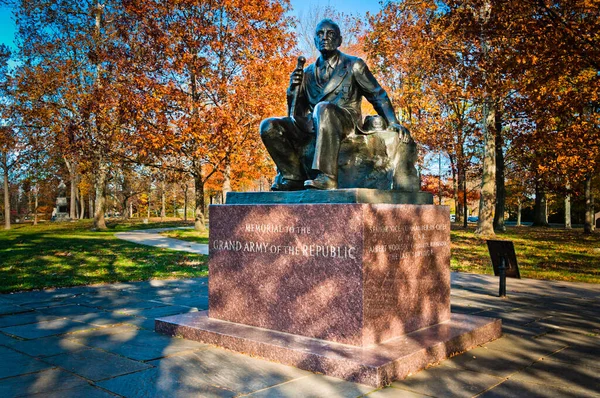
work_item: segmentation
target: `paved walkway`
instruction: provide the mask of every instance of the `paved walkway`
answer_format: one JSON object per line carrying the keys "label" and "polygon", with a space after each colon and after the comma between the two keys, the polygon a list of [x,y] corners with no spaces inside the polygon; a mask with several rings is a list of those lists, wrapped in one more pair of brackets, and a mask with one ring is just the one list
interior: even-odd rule
{"label": "paved walkway", "polygon": [[121,232],[114,234],[117,238],[136,243],[151,246],[200,254],[208,255],[208,245],[204,244],[189,242],[160,235],[160,232],[179,229],[190,229],[193,227],[179,227],[175,228],[161,228],[142,230],[138,230],[126,232]]}
{"label": "paved walkway", "polygon": [[208,308],[207,278],[185,280],[137,282],[0,295],[0,397],[32,396],[45,397],[227,397],[241,396],[262,397],[370,397],[600,397],[600,285],[508,279],[508,299],[497,298],[498,280],[491,276],[454,273],[452,277],[452,311],[502,318],[504,337],[455,357],[380,390],[249,357],[204,344],[159,335],[153,332],[154,318]]}

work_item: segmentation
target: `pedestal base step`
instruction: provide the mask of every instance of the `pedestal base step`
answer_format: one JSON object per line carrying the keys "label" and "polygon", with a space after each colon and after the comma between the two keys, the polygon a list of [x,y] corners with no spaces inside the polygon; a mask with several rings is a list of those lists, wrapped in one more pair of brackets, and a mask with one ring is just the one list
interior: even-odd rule
{"label": "pedestal base step", "polygon": [[501,328],[501,320],[461,314],[452,314],[450,321],[419,330],[375,346],[365,347],[357,347],[219,320],[208,317],[208,311],[203,311],[155,319],[155,330],[160,333],[215,345],[237,352],[351,381],[376,387],[381,387],[389,384],[395,380],[402,379],[430,365],[500,337],[502,333]]}

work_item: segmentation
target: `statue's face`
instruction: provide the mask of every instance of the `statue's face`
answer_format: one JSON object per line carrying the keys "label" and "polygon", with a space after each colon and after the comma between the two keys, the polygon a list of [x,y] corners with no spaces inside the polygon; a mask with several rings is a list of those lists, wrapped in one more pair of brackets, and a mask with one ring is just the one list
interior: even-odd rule
{"label": "statue's face", "polygon": [[321,22],[317,27],[315,32],[315,36],[314,40],[316,48],[321,52],[329,52],[334,51],[340,46],[342,41],[342,37],[338,33],[334,26],[328,22]]}

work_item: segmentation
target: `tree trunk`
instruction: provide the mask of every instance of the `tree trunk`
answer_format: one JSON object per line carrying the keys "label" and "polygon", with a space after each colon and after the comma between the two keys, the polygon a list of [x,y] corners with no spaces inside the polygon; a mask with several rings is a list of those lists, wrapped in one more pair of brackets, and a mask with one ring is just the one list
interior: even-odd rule
{"label": "tree trunk", "polygon": [[15,208],[15,213],[18,218],[21,213],[20,205],[21,199],[21,194],[20,190],[17,190],[16,193],[16,201],[14,202]]}
{"label": "tree trunk", "polygon": [[495,117],[496,111],[494,106],[490,102],[488,98],[484,104],[483,113],[483,125],[484,145],[483,164],[482,181],[480,189],[479,216],[477,227],[475,233],[484,236],[494,236],[493,221],[493,214],[495,203],[495,181],[496,161],[495,157],[496,153],[495,146]]}
{"label": "tree trunk", "polygon": [[463,179],[462,183],[463,195],[463,227],[465,230],[468,226],[468,214],[467,193],[467,187],[466,174],[466,170],[467,169],[463,170]]}
{"label": "tree trunk", "polygon": [[34,195],[34,214],[33,225],[37,225],[38,223],[38,209],[39,205],[38,196],[38,189],[36,184],[36,187]]}
{"label": "tree trunk", "polygon": [[82,200],[80,193],[80,191],[76,186],[76,219],[80,219],[81,218],[80,211]]}
{"label": "tree trunk", "polygon": [[465,174],[463,169],[460,163],[457,163],[457,200],[458,200],[457,204],[457,208],[456,221],[459,222],[463,221],[466,217],[464,210],[465,208],[466,197],[464,191]]}
{"label": "tree trunk", "polygon": [[459,203],[458,193],[459,187],[457,179],[456,167],[455,162],[455,156],[449,155],[452,177],[453,185],[452,183],[453,193],[453,197],[455,212],[455,221],[460,221],[459,216],[458,218],[460,204]]}
{"label": "tree trunk", "polygon": [[565,211],[564,217],[565,229],[571,229],[572,227],[571,216],[571,203],[570,184],[571,183],[567,182],[566,187],[567,192],[565,196],[564,203],[564,213]]}
{"label": "tree trunk", "polygon": [[184,186],[184,221],[187,221],[187,214],[188,196],[188,192],[189,186],[188,188],[187,182]]}
{"label": "tree trunk", "polygon": [[166,198],[165,189],[166,191],[165,184],[165,180],[161,181],[161,212],[160,214],[161,222],[163,221],[166,215]]}
{"label": "tree trunk", "polygon": [[533,226],[547,226],[546,205],[546,193],[544,188],[543,188],[538,180],[536,180],[535,190],[535,194],[534,215]]}
{"label": "tree trunk", "polygon": [[4,199],[4,212],[5,224],[4,228],[7,230],[11,229],[11,222],[10,215],[11,211],[10,204],[9,178],[8,158],[6,152],[3,152],[2,157],[3,177]]}
{"label": "tree trunk", "polygon": [[79,195],[80,197],[80,206],[79,215],[79,219],[83,220],[85,217],[85,202],[83,192],[82,194],[81,190]]}
{"label": "tree trunk", "polygon": [[129,203],[129,218],[133,218],[133,204],[131,200]]}
{"label": "tree trunk", "polygon": [[[222,193],[223,199],[227,199],[226,198],[227,193],[232,191],[231,186],[231,165],[229,161],[230,160],[228,160],[225,165],[223,175],[224,178],[222,186]],[[225,203],[225,200],[222,200],[222,203]]]}
{"label": "tree trunk", "polygon": [[32,192],[34,189],[34,187],[31,187],[28,192],[28,210],[29,214],[33,214],[33,205]]}
{"label": "tree trunk", "polygon": [[173,183],[172,185],[173,193],[173,217],[176,218],[177,218],[177,194],[176,187]]}
{"label": "tree trunk", "polygon": [[89,196],[88,197],[88,214],[89,218],[93,218],[94,210],[94,202],[92,193],[90,192]]}
{"label": "tree trunk", "polygon": [[69,216],[71,220],[77,220],[77,176],[75,164],[74,163],[71,165],[70,176],[70,185],[71,183],[70,192],[70,212]]}
{"label": "tree trunk", "polygon": [[94,227],[95,230],[106,230],[107,228],[104,215],[106,204],[106,183],[107,173],[106,166],[102,159],[98,163],[95,175],[94,181],[95,195]]}
{"label": "tree trunk", "polygon": [[204,191],[204,183],[202,179],[201,167],[198,163],[194,175],[195,201],[195,222],[194,226],[195,230],[202,231],[206,231],[205,223],[204,210],[205,206]]}
{"label": "tree trunk", "polygon": [[521,199],[518,199],[517,219],[517,226],[521,226],[521,220],[522,208],[522,204]]}
{"label": "tree trunk", "polygon": [[493,226],[494,230],[500,231],[504,232],[506,230],[504,217],[505,209],[506,192],[505,185],[505,166],[503,148],[502,123],[501,113],[496,111],[495,126],[496,173],[496,199]]}
{"label": "tree trunk", "polygon": [[594,207],[592,193],[592,175],[587,173],[585,181],[585,211],[584,234],[591,234],[594,230]]}

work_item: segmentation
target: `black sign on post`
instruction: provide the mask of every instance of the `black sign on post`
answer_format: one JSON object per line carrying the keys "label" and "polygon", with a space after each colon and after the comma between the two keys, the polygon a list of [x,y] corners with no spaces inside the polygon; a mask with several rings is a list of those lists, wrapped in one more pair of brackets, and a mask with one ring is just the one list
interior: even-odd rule
{"label": "black sign on post", "polygon": [[502,259],[504,259],[504,265],[506,268],[505,272],[507,277],[520,278],[520,274],[517,262],[513,243],[512,241],[492,240],[487,240],[488,250],[491,258],[495,276],[499,276]]}

